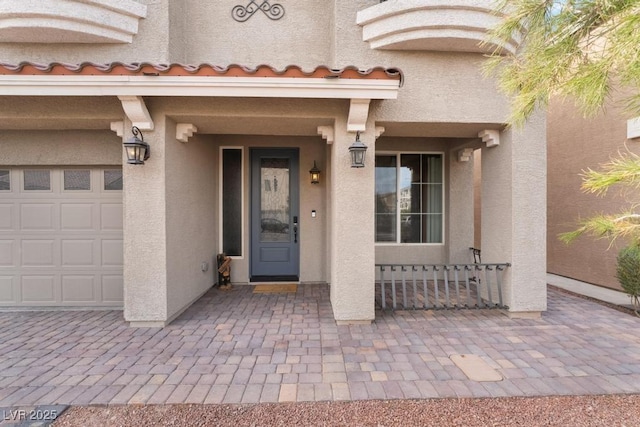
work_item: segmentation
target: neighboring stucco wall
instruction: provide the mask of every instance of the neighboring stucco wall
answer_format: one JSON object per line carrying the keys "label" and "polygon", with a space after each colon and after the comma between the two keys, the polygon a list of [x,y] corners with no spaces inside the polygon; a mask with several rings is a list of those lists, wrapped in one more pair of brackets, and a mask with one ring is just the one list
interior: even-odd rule
{"label": "neighboring stucco wall", "polygon": [[615,190],[609,191],[606,198],[584,193],[580,190],[581,182],[580,173],[588,168],[597,169],[599,165],[616,156],[618,152],[625,152],[625,142],[630,151],[640,153],[640,147],[636,141],[627,141],[626,136],[626,117],[623,113],[618,96],[609,102],[604,113],[586,119],[582,118],[582,114],[570,101],[562,102],[556,99],[551,103],[548,115],[548,138],[549,144],[548,159],[548,272],[599,285],[617,289],[622,289],[615,277],[616,257],[618,252],[624,245],[624,241],[617,242],[610,250],[608,240],[598,240],[588,236],[583,236],[570,245],[562,244],[557,234],[575,229],[577,221],[580,217],[585,218],[598,213],[615,213],[630,205]]}
{"label": "neighboring stucco wall", "polygon": [[13,130],[0,131],[0,165],[106,165],[122,165],[122,140],[111,131],[99,130],[73,130],[65,131],[59,130],[35,131]]}
{"label": "neighboring stucco wall", "polygon": [[[216,209],[215,186],[217,167],[213,164],[215,148],[208,138],[195,135],[185,144],[176,140],[176,123],[168,119],[165,133],[166,173],[166,197],[167,275],[167,314],[170,319],[180,313],[204,293],[214,282],[216,239],[215,225],[220,212]],[[205,271],[201,270],[202,263],[207,263],[209,268]]]}

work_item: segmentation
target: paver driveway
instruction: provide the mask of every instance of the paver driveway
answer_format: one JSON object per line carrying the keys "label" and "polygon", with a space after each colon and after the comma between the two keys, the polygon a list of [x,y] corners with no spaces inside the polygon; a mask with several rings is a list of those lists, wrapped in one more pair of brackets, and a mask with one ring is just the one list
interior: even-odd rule
{"label": "paver driveway", "polygon": [[[297,294],[253,294],[250,287],[236,287],[231,291],[212,290],[165,329],[135,329],[127,327],[118,311],[0,312],[0,407],[40,404],[213,403],[245,403],[287,401],[451,397],[518,396],[572,394],[640,393],[640,319],[595,303],[551,290],[548,311],[538,320],[512,320],[497,311],[413,311],[379,314],[372,325],[337,326],[333,320],[327,285],[300,285]],[[455,354],[477,354],[505,378],[497,382],[473,382],[448,357]]]}

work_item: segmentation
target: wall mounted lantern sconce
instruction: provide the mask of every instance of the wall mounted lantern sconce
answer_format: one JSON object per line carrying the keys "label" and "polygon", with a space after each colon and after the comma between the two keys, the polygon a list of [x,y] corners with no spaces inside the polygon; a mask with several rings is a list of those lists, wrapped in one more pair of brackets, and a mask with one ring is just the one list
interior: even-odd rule
{"label": "wall mounted lantern sconce", "polygon": [[320,180],[320,175],[321,171],[317,168],[316,162],[314,159],[314,164],[312,169],[309,171],[310,175],[311,184],[319,184]]}
{"label": "wall mounted lantern sconce", "polygon": [[360,132],[357,132],[356,137],[356,141],[350,145],[349,150],[351,157],[351,168],[363,168],[365,165],[365,156],[367,148],[365,144],[360,141]]}
{"label": "wall mounted lantern sconce", "polygon": [[133,126],[131,130],[133,134],[133,137],[123,143],[126,152],[128,164],[141,165],[150,158],[150,147],[144,140],[143,134],[137,126]]}

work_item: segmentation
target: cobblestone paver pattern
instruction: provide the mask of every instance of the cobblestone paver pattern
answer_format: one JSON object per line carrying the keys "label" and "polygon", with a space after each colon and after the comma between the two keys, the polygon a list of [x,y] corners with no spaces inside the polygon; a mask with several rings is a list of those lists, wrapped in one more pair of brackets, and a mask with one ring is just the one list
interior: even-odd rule
{"label": "cobblestone paver pattern", "polygon": [[[549,310],[539,319],[510,319],[498,310],[378,312],[372,325],[338,326],[333,318],[327,285],[300,285],[296,294],[253,294],[250,287],[236,287],[230,291],[211,290],[166,329],[130,329],[118,311],[0,312],[0,408],[36,405],[140,404],[151,403],[237,403],[455,397],[534,396],[546,395],[640,393],[640,319],[598,304],[555,291],[549,291]],[[502,382],[477,382],[470,380],[449,358],[455,354],[476,354],[502,375]]]}

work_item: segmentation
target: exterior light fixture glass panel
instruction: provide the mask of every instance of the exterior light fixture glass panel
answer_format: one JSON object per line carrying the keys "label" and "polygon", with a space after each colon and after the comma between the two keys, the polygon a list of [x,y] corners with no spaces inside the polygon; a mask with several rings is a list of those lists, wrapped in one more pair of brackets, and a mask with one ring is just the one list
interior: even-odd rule
{"label": "exterior light fixture glass panel", "polygon": [[359,132],[357,132],[356,137],[356,141],[349,147],[349,151],[351,156],[351,168],[363,168],[365,165],[365,156],[367,148],[365,144],[360,141]]}
{"label": "exterior light fixture glass panel", "polygon": [[140,165],[150,158],[150,147],[144,140],[142,132],[135,126],[132,127],[132,132],[134,136],[130,139],[123,143],[127,157],[127,163],[130,164]]}
{"label": "exterior light fixture glass panel", "polygon": [[310,175],[311,184],[319,184],[320,180],[320,175],[321,171],[317,168],[316,162],[314,159],[314,164],[312,169],[309,171]]}

